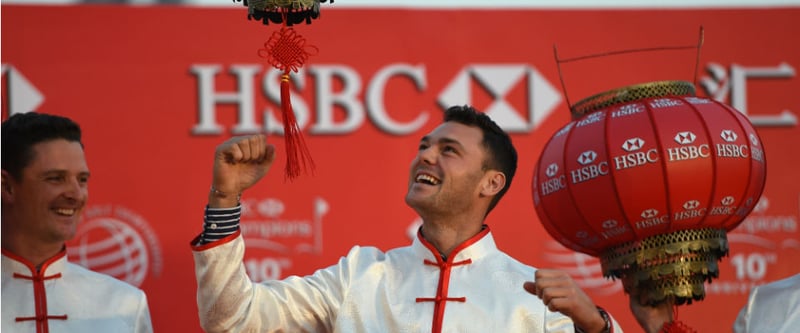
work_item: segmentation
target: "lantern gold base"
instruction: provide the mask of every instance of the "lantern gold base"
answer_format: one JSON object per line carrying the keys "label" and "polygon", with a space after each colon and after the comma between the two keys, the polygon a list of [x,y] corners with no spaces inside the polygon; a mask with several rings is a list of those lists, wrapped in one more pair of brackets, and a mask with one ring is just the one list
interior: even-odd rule
{"label": "lantern gold base", "polygon": [[587,114],[616,105],[629,103],[643,99],[671,96],[695,96],[696,92],[693,84],[685,81],[659,81],[634,85],[615,89],[594,95],[583,99],[571,106],[571,112],[574,119],[577,119]]}
{"label": "lantern gold base", "polygon": [[626,292],[638,298],[640,303],[646,305],[656,305],[668,301],[675,304],[690,303],[694,300],[701,300],[705,296],[704,283],[709,282],[719,274],[718,261],[728,253],[728,244],[725,230],[717,229],[696,229],[692,230],[683,230],[652,236],[638,241],[625,243],[606,250],[600,257],[604,276],[621,279]]}

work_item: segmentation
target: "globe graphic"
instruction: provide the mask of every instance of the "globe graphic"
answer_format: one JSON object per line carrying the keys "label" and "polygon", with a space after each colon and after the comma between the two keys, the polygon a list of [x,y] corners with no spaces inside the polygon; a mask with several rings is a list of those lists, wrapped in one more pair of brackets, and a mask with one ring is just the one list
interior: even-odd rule
{"label": "globe graphic", "polygon": [[68,254],[70,261],[93,271],[109,275],[136,286],[140,286],[146,277],[148,270],[148,250],[140,234],[128,224],[115,218],[103,217],[88,221],[80,227],[76,236],[70,243],[68,247]]}

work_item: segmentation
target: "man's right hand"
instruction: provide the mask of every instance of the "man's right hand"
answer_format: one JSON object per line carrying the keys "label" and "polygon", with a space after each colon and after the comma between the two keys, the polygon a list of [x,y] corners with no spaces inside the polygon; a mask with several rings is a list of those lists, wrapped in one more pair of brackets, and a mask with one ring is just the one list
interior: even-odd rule
{"label": "man's right hand", "polygon": [[275,158],[275,149],[274,145],[266,143],[266,137],[261,135],[234,137],[217,146],[214,159],[212,190],[209,195],[209,206],[213,208],[229,208],[238,205],[237,196],[245,190],[255,184],[267,173]]}

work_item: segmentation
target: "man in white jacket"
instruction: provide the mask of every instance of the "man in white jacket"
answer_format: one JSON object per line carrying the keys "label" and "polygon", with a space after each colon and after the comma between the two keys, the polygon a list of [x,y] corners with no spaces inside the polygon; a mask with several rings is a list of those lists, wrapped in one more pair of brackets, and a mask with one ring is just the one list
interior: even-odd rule
{"label": "man in white jacket", "polygon": [[383,252],[373,247],[355,247],[336,264],[307,276],[255,284],[248,278],[242,263],[245,246],[239,231],[240,197],[243,191],[256,184],[267,172],[275,157],[275,148],[260,135],[230,139],[216,148],[212,185],[205,214],[204,232],[192,242],[198,286],[198,303],[201,325],[208,332],[590,332],[621,332],[616,322],[584,293],[566,273],[554,270],[540,270],[523,264],[499,250],[484,219],[508,189],[516,169],[517,155],[510,138],[488,116],[468,106],[447,109],[443,124],[420,140],[418,153],[411,166],[405,202],[421,216],[423,223],[412,245]]}
{"label": "man in white jacket", "polygon": [[143,333],[152,331],[146,296],[140,289],[109,276],[90,271],[67,261],[65,242],[73,237],[88,196],[89,170],[86,163],[79,125],[65,117],[34,113],[12,115],[2,125],[2,316],[0,331],[23,333],[70,332],[120,332]]}

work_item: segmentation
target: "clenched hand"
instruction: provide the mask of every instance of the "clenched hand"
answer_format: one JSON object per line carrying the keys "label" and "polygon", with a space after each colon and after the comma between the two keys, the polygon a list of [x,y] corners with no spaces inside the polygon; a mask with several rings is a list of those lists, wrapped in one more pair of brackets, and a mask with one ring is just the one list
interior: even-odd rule
{"label": "clenched hand", "polygon": [[237,206],[237,195],[257,183],[267,172],[275,159],[275,145],[267,144],[265,135],[235,136],[216,147],[214,161],[212,187],[217,190],[209,193],[209,206],[216,208]]}
{"label": "clenched hand", "polygon": [[526,291],[539,297],[548,308],[552,311],[557,311],[571,318],[576,326],[587,332],[601,332],[605,327],[605,321],[590,298],[575,282],[566,272],[558,270],[548,269],[538,269],[535,274],[535,280],[532,282],[525,282],[523,286]]}

